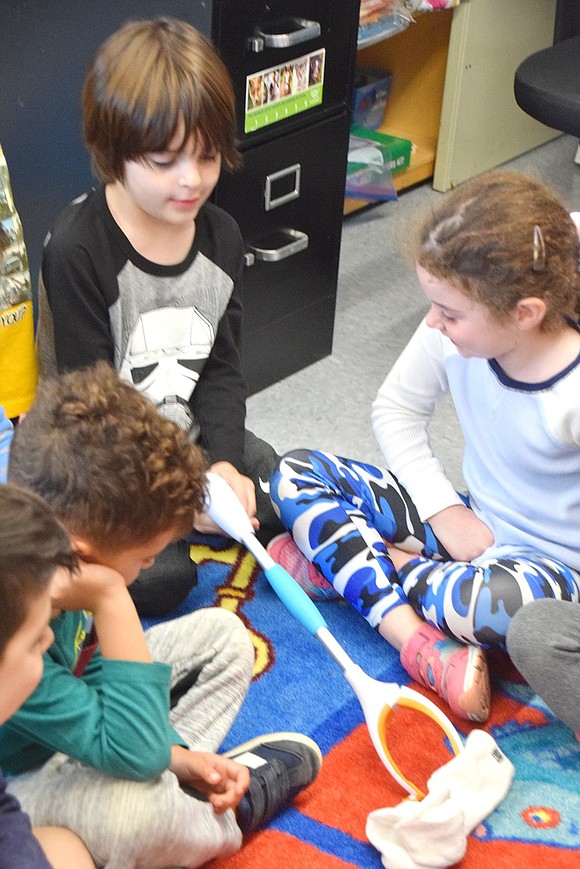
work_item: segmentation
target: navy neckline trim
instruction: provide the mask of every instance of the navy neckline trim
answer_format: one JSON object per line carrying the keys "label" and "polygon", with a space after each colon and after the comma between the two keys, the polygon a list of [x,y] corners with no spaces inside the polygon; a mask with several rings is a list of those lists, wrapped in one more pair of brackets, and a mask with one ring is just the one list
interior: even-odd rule
{"label": "navy neckline trim", "polygon": [[507,375],[495,359],[488,360],[488,364],[498,379],[504,386],[521,391],[533,392],[546,390],[552,387],[559,381],[564,378],[580,364],[580,354],[567,367],[550,379],[537,383],[531,383],[519,381],[512,378]]}

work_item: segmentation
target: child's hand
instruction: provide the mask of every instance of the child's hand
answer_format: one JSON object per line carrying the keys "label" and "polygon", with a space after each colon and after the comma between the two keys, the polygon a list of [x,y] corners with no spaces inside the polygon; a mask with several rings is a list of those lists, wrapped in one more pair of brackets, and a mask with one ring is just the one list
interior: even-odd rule
{"label": "child's hand", "polygon": [[[234,491],[251,520],[254,530],[258,529],[259,523],[255,516],[256,508],[255,488],[253,482],[247,477],[239,473],[231,463],[223,461],[214,464],[208,470],[223,478]],[[194,528],[201,533],[216,533],[223,534],[223,530],[206,514],[198,514],[194,523]]]}
{"label": "child's hand", "polygon": [[208,752],[191,751],[181,746],[173,746],[170,768],[176,775],[181,784],[195,789],[206,795],[216,813],[221,814],[230,808],[235,808],[249,785],[249,770],[244,766],[226,757]]}
{"label": "child's hand", "polygon": [[79,571],[72,573],[64,568],[59,568],[51,585],[51,597],[53,608],[60,610],[87,610],[95,612],[99,609],[100,602],[105,598],[121,593],[128,594],[123,577],[116,571],[104,566],[79,560]]}
{"label": "child's hand", "polygon": [[51,590],[53,608],[60,610],[87,610],[92,612],[101,654],[105,658],[146,663],[151,663],[151,656],[140,621],[123,576],[114,569],[98,564],[82,560],[83,549],[82,544],[77,547],[79,558],[79,570],[74,573],[60,576],[58,581]]}
{"label": "child's hand", "polygon": [[475,514],[471,509],[463,505],[453,505],[437,513],[428,520],[435,535],[445,548],[453,560],[462,561],[471,561],[485,551],[494,541],[494,537],[491,531]]}

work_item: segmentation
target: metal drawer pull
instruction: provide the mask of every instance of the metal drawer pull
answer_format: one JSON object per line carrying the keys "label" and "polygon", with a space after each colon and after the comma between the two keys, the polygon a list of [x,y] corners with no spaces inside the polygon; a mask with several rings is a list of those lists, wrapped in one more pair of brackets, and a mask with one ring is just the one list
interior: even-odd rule
{"label": "metal drawer pull", "polygon": [[[287,48],[312,39],[318,38],[321,34],[321,27],[319,22],[297,17],[296,18],[284,19],[278,23],[281,31],[286,28],[287,32],[270,32],[257,28],[255,37],[249,39],[247,44],[249,49],[255,52],[259,52],[265,48]],[[274,29],[274,25],[270,26]]]}
{"label": "metal drawer pull", "polygon": [[[286,168],[270,174],[266,176],[265,182],[264,195],[265,210],[268,211],[280,206],[299,197],[300,193],[301,164],[294,164]],[[273,192],[278,189],[279,183],[284,179],[289,179],[292,189],[277,196],[273,195]]]}
{"label": "metal drawer pull", "polygon": [[284,229],[272,234],[271,238],[276,240],[277,246],[273,247],[269,241],[269,237],[259,240],[253,244],[248,244],[248,249],[254,256],[256,261],[272,262],[276,262],[291,256],[307,248],[309,243],[309,239],[307,234],[301,231],[293,229]]}

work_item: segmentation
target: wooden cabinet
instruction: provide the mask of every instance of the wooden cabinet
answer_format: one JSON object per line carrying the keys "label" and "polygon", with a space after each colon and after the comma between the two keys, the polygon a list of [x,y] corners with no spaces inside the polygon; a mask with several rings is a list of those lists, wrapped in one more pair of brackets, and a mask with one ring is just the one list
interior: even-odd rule
{"label": "wooden cabinet", "polygon": [[[435,189],[444,191],[475,175],[492,168],[552,138],[558,134],[530,118],[519,109],[513,96],[513,79],[518,63],[532,52],[552,43],[556,0],[465,0],[453,10],[418,14],[415,21],[403,31],[358,52],[357,61],[360,65],[391,71],[393,79],[381,131],[411,139],[415,147],[409,169],[394,176],[395,187],[399,191],[432,177]],[[364,200],[346,198],[343,211],[347,214],[367,204]]]}
{"label": "wooden cabinet", "polygon": [[520,62],[532,53],[552,44],[557,0],[465,0],[454,10],[451,30],[433,184],[436,190],[445,191],[472,177],[497,166],[559,135],[558,131],[545,127],[522,111],[516,103],[513,90],[515,72]]}

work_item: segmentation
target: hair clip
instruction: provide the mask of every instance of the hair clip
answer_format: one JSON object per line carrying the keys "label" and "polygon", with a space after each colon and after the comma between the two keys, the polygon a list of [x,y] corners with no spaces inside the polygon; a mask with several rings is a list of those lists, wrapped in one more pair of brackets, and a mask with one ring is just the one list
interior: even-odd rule
{"label": "hair clip", "polygon": [[545,245],[542,232],[539,225],[535,225],[533,232],[533,260],[532,267],[535,272],[544,272],[546,268],[546,254]]}

